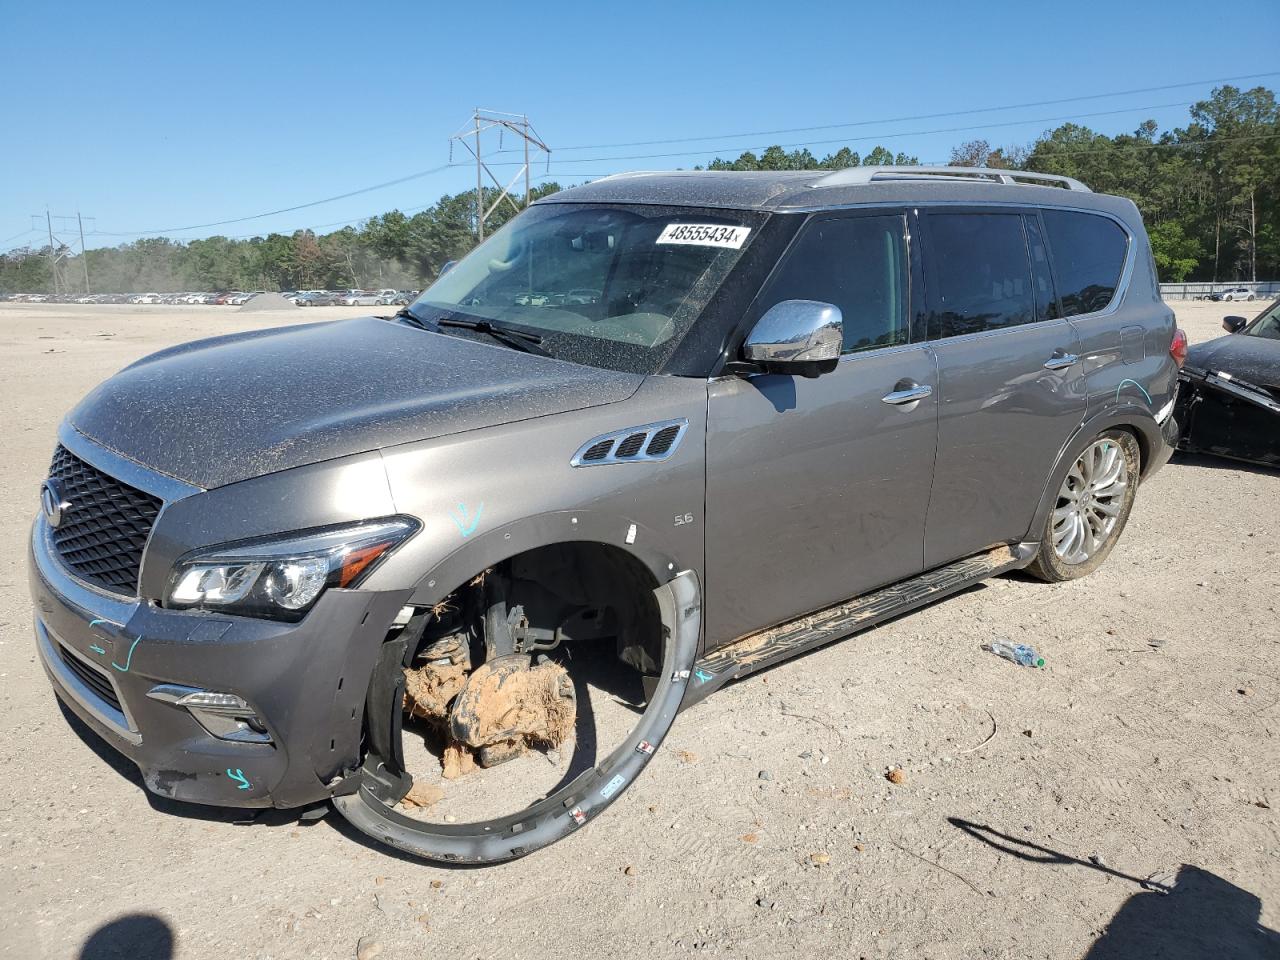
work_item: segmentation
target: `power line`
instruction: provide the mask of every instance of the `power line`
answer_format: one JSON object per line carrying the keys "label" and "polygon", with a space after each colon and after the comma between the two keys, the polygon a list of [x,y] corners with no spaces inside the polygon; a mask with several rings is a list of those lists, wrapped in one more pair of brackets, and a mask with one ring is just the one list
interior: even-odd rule
{"label": "power line", "polygon": [[558,152],[588,149],[606,149],[694,142],[704,140],[716,140],[810,132],[823,130],[933,119],[1052,105],[1199,86],[1279,76],[1280,71],[1187,82],[1119,91],[962,110],[870,120],[864,120],[770,130],[606,144],[592,144],[557,148]]}
{"label": "power line", "polygon": [[[1280,71],[1270,72],[1086,95],[1074,97],[905,117],[876,119],[747,133],[736,133],[704,137],[579,146],[564,149],[597,149],[715,139],[727,139],[856,126],[876,125],[920,119],[931,119],[1044,105],[1049,105],[1164,90],[1261,78],[1280,75]],[[470,164],[448,163],[388,181],[305,203],[247,216],[180,227],[113,232],[99,231],[99,235],[121,236],[125,237],[175,233],[245,222],[316,206],[411,181]],[[703,147],[684,153],[652,154],[616,157],[581,159],[577,162],[605,162],[617,160],[669,158],[742,149],[736,146]],[[883,135],[878,139],[999,127],[1003,124],[990,124],[973,127],[950,128],[934,131]],[[1079,116],[1096,116],[1140,110],[1159,109],[1166,105],[1129,108],[1125,110],[1074,115]],[[822,145],[847,141],[829,140],[810,144],[791,144],[787,146]],[[1002,125],[1016,125],[1022,123],[1055,122],[1051,120],[1020,121]],[[497,165],[518,165],[518,162],[505,162]],[[877,139],[877,136],[854,139]],[[1168,106],[1186,106],[1182,103]]]}
{"label": "power line", "polygon": [[351,191],[330,197],[279,209],[242,217],[186,226],[122,232],[98,231],[98,235],[117,236],[133,236],[166,234],[233,224],[295,211],[312,207],[393,186],[438,173],[461,164],[445,164],[428,170],[420,171],[392,180]]}
{"label": "power line", "polygon": [[[939,128],[815,141],[810,140],[783,144],[766,144],[761,149],[771,146],[787,147],[809,147],[885,140],[906,137],[977,131],[1035,124],[1060,123],[1085,118],[1188,106],[1190,102],[1180,102],[1139,106],[1107,111],[1099,111],[1054,117],[1008,121],[997,123]],[[679,158],[727,152],[748,150],[754,145],[707,147],[688,151],[587,158],[573,158],[572,163],[612,162],[651,159]],[[494,166],[514,165],[508,162],[500,162]]]}

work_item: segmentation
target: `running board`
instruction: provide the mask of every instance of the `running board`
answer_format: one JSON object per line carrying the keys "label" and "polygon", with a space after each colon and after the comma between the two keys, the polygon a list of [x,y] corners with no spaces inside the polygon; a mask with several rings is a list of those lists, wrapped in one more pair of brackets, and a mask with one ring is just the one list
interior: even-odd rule
{"label": "running board", "polygon": [[1003,545],[932,570],[911,579],[898,582],[840,604],[748,636],[711,652],[695,664],[682,708],[688,708],[727,683],[875,625],[887,619],[951,594],[997,574],[1026,566],[1035,555],[1039,544],[1023,543],[1013,546]]}

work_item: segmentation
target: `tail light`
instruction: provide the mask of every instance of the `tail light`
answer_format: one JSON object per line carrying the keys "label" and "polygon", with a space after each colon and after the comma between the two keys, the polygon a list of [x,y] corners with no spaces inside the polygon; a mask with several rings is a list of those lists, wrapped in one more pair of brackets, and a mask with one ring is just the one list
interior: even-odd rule
{"label": "tail light", "polygon": [[1180,328],[1175,328],[1169,350],[1170,354],[1180,370],[1183,366],[1187,357],[1188,347],[1188,340],[1185,331]]}

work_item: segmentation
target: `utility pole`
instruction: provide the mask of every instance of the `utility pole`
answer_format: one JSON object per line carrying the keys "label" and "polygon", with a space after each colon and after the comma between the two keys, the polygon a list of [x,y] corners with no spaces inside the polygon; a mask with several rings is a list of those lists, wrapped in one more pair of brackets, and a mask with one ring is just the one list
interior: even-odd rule
{"label": "utility pole", "polygon": [[[54,215],[46,208],[45,216],[48,239],[48,258],[54,295],[69,293],[70,282],[61,267],[62,262],[74,253],[74,248],[54,234],[52,228],[52,219],[60,220],[59,234],[70,230],[70,220],[75,219],[79,235],[79,251],[82,261],[86,294],[90,293],[90,283],[82,215],[79,211],[74,215]],[[39,215],[32,215],[33,222]],[[96,218],[90,217],[91,222]]]}
{"label": "utility pole", "polygon": [[[521,208],[510,195],[510,190],[523,176],[525,189],[524,202],[527,206],[531,196],[531,169],[530,150],[531,146],[545,155],[549,164],[551,150],[538,135],[526,115],[502,113],[475,108],[471,122],[450,138],[451,142],[458,141],[476,160],[476,233],[478,242],[484,240],[484,222],[506,199],[518,213]],[[513,133],[522,138],[524,161],[516,175],[504,186],[485,163],[482,153],[482,133],[495,128]],[[499,190],[498,196],[486,210],[484,204],[484,179],[486,175]],[[474,138],[474,146],[467,141]]]}
{"label": "utility pole", "polygon": [[49,243],[49,252],[51,275],[55,295],[60,293],[58,278],[58,259],[54,243],[51,224],[51,217],[46,207],[46,222],[48,231]]}
{"label": "utility pole", "polygon": [[83,222],[79,211],[77,211],[77,219],[79,230],[81,249],[81,257],[84,274],[86,295],[91,293],[87,257],[87,251],[84,240]]}

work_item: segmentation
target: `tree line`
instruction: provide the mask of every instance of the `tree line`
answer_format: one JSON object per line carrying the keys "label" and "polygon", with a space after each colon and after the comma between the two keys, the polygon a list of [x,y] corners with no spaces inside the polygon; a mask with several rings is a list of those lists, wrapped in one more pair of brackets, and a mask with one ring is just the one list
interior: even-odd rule
{"label": "tree line", "polygon": [[[1064,123],[1027,145],[993,146],[985,140],[966,141],[952,150],[950,163],[1075,176],[1097,191],[1129,196],[1144,215],[1161,281],[1270,279],[1280,277],[1280,116],[1274,92],[1261,86],[1246,91],[1225,85],[1191,107],[1188,125],[1161,132],[1154,120],[1141,124],[1133,133],[1108,136],[1074,123]],[[434,279],[445,262],[461,257],[474,246],[475,194],[448,195],[412,215],[396,210],[321,235],[309,229],[241,238],[216,236],[187,242],[157,236],[86,252],[93,292],[374,287],[421,288]],[[775,170],[838,169],[860,165],[915,164],[918,159],[878,146],[864,156],[845,147],[820,159],[807,149],[789,151],[773,145],[758,155],[747,151],[735,159],[713,159],[707,170]],[[10,251],[0,257],[0,292],[52,292],[49,248]],[[64,248],[61,271],[71,285],[84,282],[82,264]],[[492,232],[516,214],[518,203],[500,205],[485,223]],[[545,183],[532,192],[535,200],[559,191],[558,183]],[[485,207],[497,200],[496,189],[485,192]]]}

